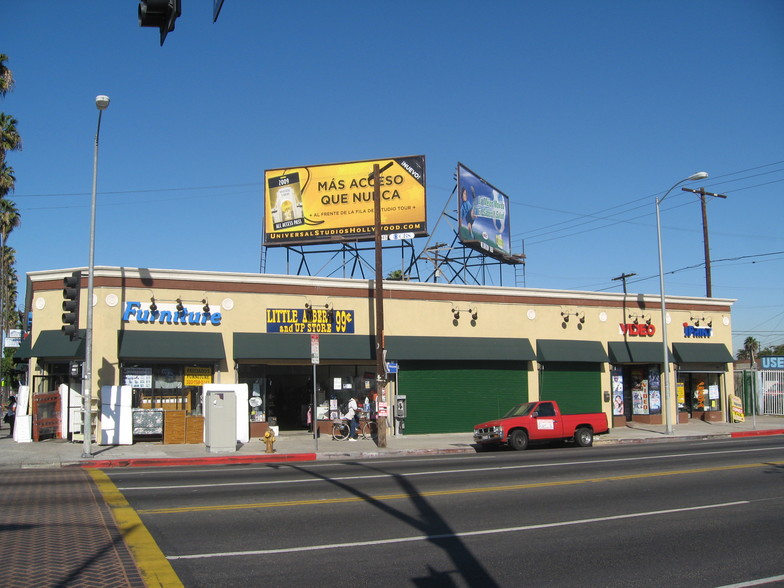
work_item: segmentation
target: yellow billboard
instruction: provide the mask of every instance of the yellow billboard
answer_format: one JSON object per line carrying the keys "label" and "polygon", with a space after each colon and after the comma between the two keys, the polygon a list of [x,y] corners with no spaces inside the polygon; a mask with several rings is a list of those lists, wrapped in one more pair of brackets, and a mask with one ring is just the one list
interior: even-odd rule
{"label": "yellow billboard", "polygon": [[385,159],[270,170],[265,171],[264,246],[369,240],[374,238],[375,215],[374,202],[374,165],[378,164],[380,170],[381,220],[382,234],[410,238],[427,235],[425,181],[425,157],[422,155]]}

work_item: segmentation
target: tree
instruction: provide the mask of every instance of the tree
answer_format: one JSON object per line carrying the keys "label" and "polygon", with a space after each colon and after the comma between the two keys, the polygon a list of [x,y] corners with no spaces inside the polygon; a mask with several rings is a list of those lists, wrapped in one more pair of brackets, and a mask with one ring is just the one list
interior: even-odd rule
{"label": "tree", "polygon": [[753,337],[747,337],[744,341],[744,348],[746,351],[749,360],[752,365],[754,364],[754,360],[755,354],[759,348],[759,342]]}
{"label": "tree", "polygon": [[0,112],[0,163],[5,162],[5,154],[9,151],[22,150],[22,143],[21,138],[17,131],[17,120],[11,116]]}
{"label": "tree", "polygon": [[6,54],[0,54],[0,96],[5,96],[8,92],[12,90],[15,83],[12,72],[4,63],[9,60]]}
{"label": "tree", "polygon": [[392,281],[405,281],[406,277],[402,270],[393,270],[387,275],[386,279]]}
{"label": "tree", "polygon": [[13,191],[15,184],[15,177],[13,167],[7,166],[4,162],[0,162],[0,198],[3,198]]}

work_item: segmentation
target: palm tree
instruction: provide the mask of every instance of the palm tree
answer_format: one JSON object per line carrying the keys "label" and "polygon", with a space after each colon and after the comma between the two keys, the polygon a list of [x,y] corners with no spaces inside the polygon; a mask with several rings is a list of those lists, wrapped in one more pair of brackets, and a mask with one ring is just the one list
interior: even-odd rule
{"label": "palm tree", "polygon": [[[13,201],[6,198],[0,198],[0,310],[0,334],[5,334],[9,307],[6,303],[10,298],[16,299],[16,282],[9,279],[12,273],[14,262],[14,251],[6,246],[7,238],[13,230],[21,225],[21,218]],[[15,280],[16,273],[14,269],[13,274]],[[10,260],[8,254],[10,250]]]}
{"label": "palm tree", "polygon": [[5,96],[8,92],[12,90],[15,82],[11,70],[6,67],[5,62],[8,61],[8,55],[0,53],[0,96]]}
{"label": "palm tree", "polygon": [[15,177],[13,168],[5,164],[5,162],[0,161],[0,198],[3,198],[13,191],[15,186]]}
{"label": "palm tree", "polygon": [[22,150],[22,145],[21,137],[16,130],[17,120],[13,117],[4,113],[0,113],[0,163],[5,162],[5,153],[9,151]]}
{"label": "palm tree", "polygon": [[753,367],[754,361],[755,354],[759,349],[759,342],[753,337],[747,337],[744,341],[744,350],[746,357],[750,362]]}

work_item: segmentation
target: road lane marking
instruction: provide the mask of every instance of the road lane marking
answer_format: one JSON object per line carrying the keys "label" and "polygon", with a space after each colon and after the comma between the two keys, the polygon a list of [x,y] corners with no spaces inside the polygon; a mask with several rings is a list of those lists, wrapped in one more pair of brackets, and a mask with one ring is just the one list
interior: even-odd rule
{"label": "road lane marking", "polygon": [[132,556],[147,587],[155,587],[178,588],[183,586],[170,564],[137,514],[114,484],[102,470],[88,470],[89,473],[111,511],[120,532]]}
{"label": "road lane marking", "polygon": [[761,578],[754,580],[738,583],[721,586],[716,588],[744,588],[753,586],[757,586],[777,582],[784,580],[784,575],[778,575],[765,578]]}
{"label": "road lane marking", "polygon": [[373,502],[405,499],[413,497],[431,497],[519,490],[584,484],[679,475],[684,475],[743,469],[784,465],[784,461],[772,462],[711,467],[636,474],[628,474],[571,480],[540,482],[497,486],[464,488],[371,496],[350,496],[328,499],[316,499],[217,505],[180,507],[149,509],[140,509],[136,512],[145,515],[158,515],[265,508]]}
{"label": "road lane marking", "polygon": [[750,500],[731,502],[625,514],[557,522],[536,524],[512,527],[430,535],[416,535],[404,537],[356,542],[312,545],[296,547],[216,553],[208,553],[171,556],[166,556],[170,560],[199,559],[222,557],[243,557],[295,553],[322,550],[377,546],[414,542],[431,541],[521,532],[568,526],[573,526],[644,517],[657,516],[710,509],[725,508],[750,504]]}
{"label": "road lane marking", "polygon": [[[222,487],[277,485],[308,483],[322,483],[326,481],[347,481],[380,478],[398,478],[466,473],[478,473],[486,471],[509,471],[521,469],[531,469],[627,462],[656,460],[707,455],[713,456],[725,453],[741,453],[776,450],[782,449],[777,447],[746,450],[732,450],[716,452],[707,452],[627,458],[615,458],[607,460],[596,460],[561,462],[538,464],[524,464],[509,466],[494,466],[478,468],[468,468],[426,471],[394,474],[395,473],[351,475],[338,477],[320,478],[307,478],[292,480],[260,480],[236,482],[197,484],[188,484],[145,486],[120,486],[119,489],[124,492],[156,490],[177,490]],[[374,467],[378,462],[373,462]]]}

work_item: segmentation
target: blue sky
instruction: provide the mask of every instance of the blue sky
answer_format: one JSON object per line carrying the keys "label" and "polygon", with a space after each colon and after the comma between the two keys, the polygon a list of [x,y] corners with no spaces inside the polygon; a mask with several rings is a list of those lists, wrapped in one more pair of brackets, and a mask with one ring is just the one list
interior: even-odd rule
{"label": "blue sky", "polygon": [[[183,14],[161,48],[157,29],[139,28],[135,0],[3,2],[1,51],[9,56],[17,87],[0,102],[0,110],[17,118],[25,149],[7,156],[17,178],[15,200],[23,223],[11,236],[21,279],[29,271],[87,265],[97,94],[112,98],[101,126],[95,259],[97,265],[248,272],[260,271],[264,169],[425,154],[430,241],[451,243],[455,223],[438,217],[457,208],[453,192],[457,162],[461,162],[511,197],[512,250],[526,253],[526,287],[622,292],[619,274],[636,273],[628,282],[629,292],[659,293],[654,197],[698,170],[711,177],[693,186],[729,196],[708,201],[714,297],[737,299],[732,315],[736,350],[749,335],[766,345],[784,343],[784,4],[778,0],[525,1],[467,2],[461,0],[378,4],[352,1],[254,2],[227,0],[215,25],[210,0],[183,0]],[[670,295],[702,296],[706,293],[700,198],[676,188],[661,205],[666,289]],[[285,249],[268,249],[266,272],[287,273]],[[513,270],[487,272],[487,283],[515,285]],[[312,273],[343,275],[327,259],[313,258]],[[402,267],[399,252],[385,254],[384,273]],[[416,239],[417,253],[429,241]]]}

